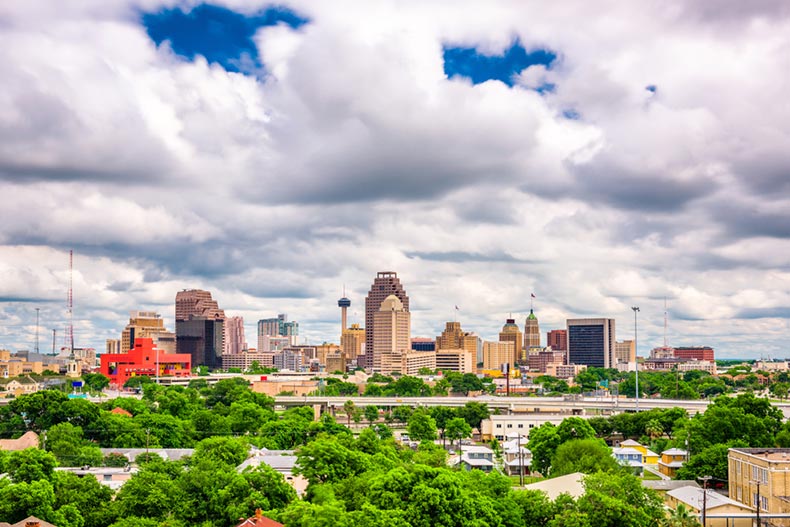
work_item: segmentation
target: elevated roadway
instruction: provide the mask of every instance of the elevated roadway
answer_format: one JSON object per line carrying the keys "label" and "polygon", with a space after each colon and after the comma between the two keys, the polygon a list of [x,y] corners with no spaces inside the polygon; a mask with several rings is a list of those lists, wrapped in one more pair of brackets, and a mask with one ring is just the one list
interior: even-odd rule
{"label": "elevated roadway", "polygon": [[318,396],[275,396],[275,404],[284,407],[308,405],[319,406],[332,410],[342,407],[349,399],[357,406],[367,406],[390,407],[401,406],[424,407],[439,406],[460,407],[469,402],[486,403],[490,409],[504,411],[508,413],[535,413],[540,412],[577,414],[581,415],[592,414],[606,415],[629,411],[646,410],[657,408],[664,409],[679,407],[686,409],[691,415],[704,411],[711,402],[707,400],[640,399],[638,403],[633,399],[598,397],[570,397],[566,398],[532,397],[498,397],[494,396],[460,397],[449,396],[443,397],[340,397]]}

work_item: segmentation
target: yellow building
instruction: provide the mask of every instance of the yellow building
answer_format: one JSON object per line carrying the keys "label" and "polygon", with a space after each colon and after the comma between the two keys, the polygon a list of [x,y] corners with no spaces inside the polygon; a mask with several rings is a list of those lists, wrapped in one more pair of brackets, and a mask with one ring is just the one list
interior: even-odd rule
{"label": "yellow building", "polygon": [[362,354],[366,339],[365,329],[361,328],[359,324],[352,324],[350,327],[343,330],[341,338],[341,349],[346,355],[347,359],[352,360],[356,360],[357,356]]}
{"label": "yellow building", "polygon": [[678,505],[683,504],[692,515],[701,516],[703,502],[706,509],[707,519],[707,527],[753,527],[753,519],[749,517],[714,517],[722,515],[731,515],[735,516],[754,513],[751,508],[709,489],[705,490],[694,486],[686,486],[667,491],[664,497],[666,505],[671,509],[677,509]]}
{"label": "yellow building", "polygon": [[317,358],[320,364],[326,364],[327,358],[330,354],[336,354],[340,352],[340,346],[336,344],[327,343],[323,343],[323,344],[315,346],[315,358]]}
{"label": "yellow building", "polygon": [[525,322],[524,339],[524,350],[540,348],[541,337],[540,333],[539,322],[532,309],[531,308],[530,313],[527,317]]}
{"label": "yellow building", "polygon": [[659,472],[671,478],[675,478],[678,470],[685,462],[688,458],[688,451],[676,448],[672,448],[662,452],[660,460],[658,462],[658,468]]}
{"label": "yellow building", "polygon": [[511,356],[506,362],[510,363],[512,367],[519,362],[523,362],[524,357],[522,357],[523,343],[523,338],[522,333],[516,324],[514,319],[507,319],[505,324],[499,334],[499,342],[512,342],[514,348]]}
{"label": "yellow building", "polygon": [[657,465],[659,461],[659,455],[640,443],[634,440],[629,439],[620,443],[620,447],[632,448],[638,451],[642,454],[643,464],[648,465]]}
{"label": "yellow building", "polygon": [[511,340],[507,341],[493,342],[483,342],[483,369],[488,370],[497,370],[501,369],[502,365],[508,363],[512,364],[515,343]]}
{"label": "yellow building", "polygon": [[[784,448],[730,448],[728,454],[729,498],[754,509],[758,504],[758,483],[760,496],[759,501],[760,511],[765,514],[790,513],[790,503],[787,498],[790,494],[790,449]],[[771,519],[772,525],[790,525],[790,519]]]}
{"label": "yellow building", "polygon": [[616,341],[614,347],[615,363],[636,363],[636,353],[635,344],[633,340]]}
{"label": "yellow building", "polygon": [[35,374],[41,374],[44,369],[43,363],[39,361],[29,361],[13,356],[9,350],[0,350],[0,377],[15,377],[20,375]]}

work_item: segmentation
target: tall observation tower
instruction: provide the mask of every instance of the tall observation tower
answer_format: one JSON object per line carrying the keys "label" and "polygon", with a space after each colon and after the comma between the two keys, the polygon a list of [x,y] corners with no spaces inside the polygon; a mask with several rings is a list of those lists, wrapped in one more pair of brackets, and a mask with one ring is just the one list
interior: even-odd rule
{"label": "tall observation tower", "polygon": [[345,331],[347,328],[347,310],[351,305],[351,301],[345,296],[338,300],[338,305],[341,309],[341,319],[342,331]]}

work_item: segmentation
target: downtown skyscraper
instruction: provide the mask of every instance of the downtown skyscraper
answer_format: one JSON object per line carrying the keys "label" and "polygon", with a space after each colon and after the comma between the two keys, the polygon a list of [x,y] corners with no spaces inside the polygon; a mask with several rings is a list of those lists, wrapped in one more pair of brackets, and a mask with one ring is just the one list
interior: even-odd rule
{"label": "downtown skyscraper", "polygon": [[364,362],[359,365],[365,368],[372,368],[374,363],[374,335],[375,323],[374,319],[382,304],[388,296],[393,295],[397,297],[402,304],[404,311],[409,312],[409,299],[398,277],[396,272],[385,271],[378,273],[365,300],[365,345]]}

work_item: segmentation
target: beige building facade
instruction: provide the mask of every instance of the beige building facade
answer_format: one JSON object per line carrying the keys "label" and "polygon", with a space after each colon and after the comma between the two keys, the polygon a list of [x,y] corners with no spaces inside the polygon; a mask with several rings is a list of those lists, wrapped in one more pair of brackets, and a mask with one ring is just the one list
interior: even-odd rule
{"label": "beige building facade", "polygon": [[341,342],[341,349],[349,360],[356,360],[357,357],[363,353],[366,340],[366,330],[358,324],[353,324],[342,331]]}
{"label": "beige building facade", "polygon": [[154,340],[154,346],[165,353],[175,353],[176,349],[176,335],[165,328],[163,319],[160,314],[153,311],[132,311],[130,314],[130,321],[122,332],[120,342],[120,353],[128,353],[134,346],[135,339],[140,338],[150,338]]}
{"label": "beige building facade", "polygon": [[378,311],[374,314],[373,347],[373,371],[385,374],[396,372],[406,373],[401,371],[403,367],[402,358],[411,350],[410,331],[410,313],[405,309],[404,305],[396,295],[390,295],[382,302]]}
{"label": "beige building facade", "polygon": [[507,361],[512,365],[522,361],[526,362],[526,356],[521,356],[524,349],[523,344],[523,335],[516,324],[514,319],[507,319],[505,324],[499,334],[499,342],[513,342],[513,350],[511,358]]}
{"label": "beige building facade", "polygon": [[464,373],[474,373],[476,365],[475,358],[476,354],[469,350],[461,349],[444,349],[435,353],[436,370],[449,371]]}
{"label": "beige building facade", "polygon": [[499,370],[505,364],[510,363],[512,368],[515,345],[513,340],[494,342],[487,341],[483,343],[483,369],[490,370]]}
{"label": "beige building facade", "polygon": [[[759,506],[761,513],[767,514],[776,513],[790,513],[790,503],[787,498],[790,494],[790,449],[784,448],[730,448],[728,454],[729,498],[754,509]],[[790,526],[790,519],[771,519],[772,525]],[[758,501],[758,482],[760,495]]]}

